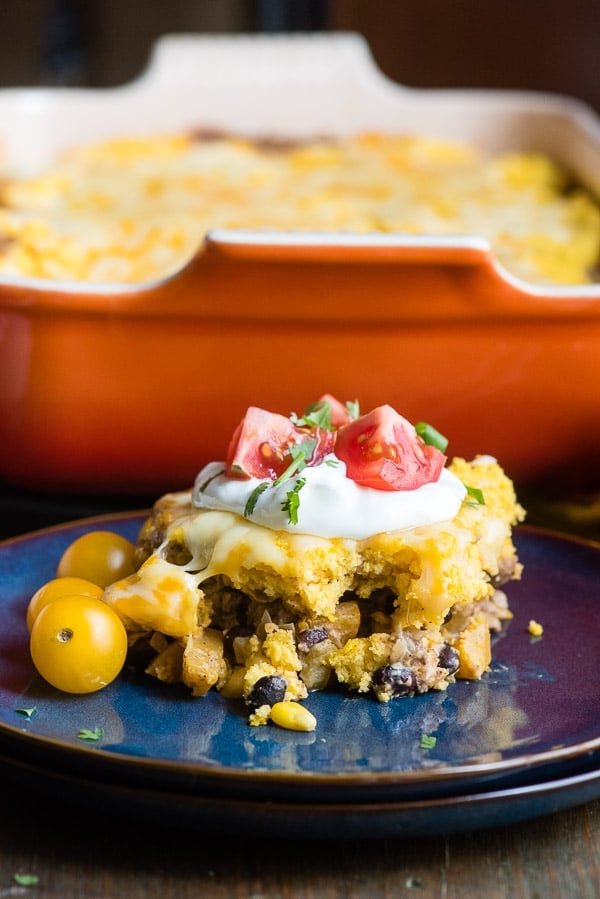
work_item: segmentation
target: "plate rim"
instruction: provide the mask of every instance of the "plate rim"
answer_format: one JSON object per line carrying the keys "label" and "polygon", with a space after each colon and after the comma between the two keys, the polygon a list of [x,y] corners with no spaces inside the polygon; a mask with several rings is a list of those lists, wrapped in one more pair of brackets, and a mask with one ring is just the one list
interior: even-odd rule
{"label": "plate rim", "polygon": [[[215,833],[247,833],[250,827],[256,836],[266,832],[272,835],[274,822],[280,837],[300,836],[320,840],[400,838],[453,833],[526,821],[600,800],[600,767],[594,767],[564,776],[522,785],[489,790],[477,790],[446,796],[415,797],[373,801],[330,802],[300,801],[201,794],[123,784],[46,769],[28,761],[0,754],[0,763],[17,777],[24,777],[27,784],[40,783],[47,798],[57,794],[79,805],[92,805],[96,811],[100,797],[103,813],[154,821],[158,813],[160,825],[189,828],[193,816],[192,826]],[[398,833],[389,831],[390,822],[401,829]],[[539,807],[542,801],[551,801],[549,806]],[[168,819],[164,817],[164,805],[168,808]],[[148,806],[155,816],[148,819]],[[331,828],[332,815],[335,820],[335,830]],[[238,825],[231,826],[237,815]],[[500,808],[500,818],[493,811]]]}

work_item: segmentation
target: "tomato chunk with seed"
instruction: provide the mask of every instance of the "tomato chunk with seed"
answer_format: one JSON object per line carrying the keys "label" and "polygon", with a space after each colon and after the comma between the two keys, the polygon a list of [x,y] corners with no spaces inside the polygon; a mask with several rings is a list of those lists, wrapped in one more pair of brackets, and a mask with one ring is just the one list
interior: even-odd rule
{"label": "tomato chunk with seed", "polygon": [[416,489],[424,484],[437,481],[446,461],[446,456],[437,448],[424,443],[411,423],[400,415],[390,405],[383,405],[340,428],[337,434],[335,453],[346,465],[348,477],[360,485],[388,491]]}
{"label": "tomato chunk with seed", "polygon": [[325,456],[332,451],[335,438],[334,433],[317,427],[307,428],[297,427],[288,417],[256,407],[249,407],[244,417],[236,429],[230,441],[226,458],[226,473],[228,477],[246,478],[275,479],[281,475],[293,461],[290,448],[303,443],[306,447],[306,464],[315,465],[322,461]]}

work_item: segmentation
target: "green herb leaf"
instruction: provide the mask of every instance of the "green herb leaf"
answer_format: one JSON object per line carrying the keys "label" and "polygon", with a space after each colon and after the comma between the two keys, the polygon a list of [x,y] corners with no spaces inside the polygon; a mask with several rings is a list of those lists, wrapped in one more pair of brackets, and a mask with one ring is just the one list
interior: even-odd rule
{"label": "green herb leaf", "polygon": [[[277,487],[302,471],[310,460],[318,442],[316,438],[309,438],[299,443],[289,445],[288,450],[292,460],[290,464],[284,471],[272,484],[267,481],[263,482],[256,487],[249,496],[244,509],[244,517],[250,517],[253,513],[257,502],[262,493],[271,486]],[[288,511],[290,523],[297,524],[297,514],[299,506],[299,491],[305,483],[305,479],[300,479],[292,490],[288,494],[281,507],[284,511]]]}
{"label": "green herb leaf", "polygon": [[267,482],[261,482],[251,493],[247,500],[244,510],[244,517],[250,517],[253,513],[259,498],[271,485]]}
{"label": "green herb leaf", "polygon": [[34,886],[38,884],[39,880],[38,876],[36,875],[24,873],[15,873],[13,876],[14,881],[20,886],[25,887]]}
{"label": "green herb leaf", "polygon": [[297,444],[292,444],[288,447],[289,453],[292,458],[292,462],[274,482],[274,486],[278,486],[302,471],[310,460],[316,447],[318,442],[316,438],[309,438]]}
{"label": "green herb leaf", "polygon": [[[301,417],[299,417],[294,413],[291,414],[290,419],[297,427],[318,427],[327,430],[332,431],[336,430],[331,421],[331,404],[324,400],[309,405]],[[360,409],[358,400],[346,401],[345,406],[350,419],[354,420],[360,417]]]}
{"label": "green herb leaf", "polygon": [[465,503],[470,506],[485,505],[485,500],[483,492],[478,488],[470,487],[467,485],[465,485],[467,492],[467,497],[470,498],[465,500]]}
{"label": "green herb leaf", "polygon": [[291,421],[298,427],[318,427],[327,430],[333,430],[331,419],[331,409],[330,404],[326,401],[319,401],[308,406],[301,417],[296,416],[294,412],[290,417]]}
{"label": "green herb leaf", "polygon": [[213,475],[209,478],[198,488],[197,488],[199,493],[203,493],[212,481],[221,476],[226,472],[224,468]]}
{"label": "green herb leaf", "polygon": [[360,409],[358,400],[353,401],[346,401],[345,405],[349,416],[353,420],[357,420],[360,416]]}
{"label": "green herb leaf", "polygon": [[29,708],[21,708],[15,709],[16,714],[18,714],[28,719],[30,719],[36,715],[37,711],[37,707],[33,707]]}
{"label": "green herb leaf", "polygon": [[299,478],[292,489],[286,493],[286,499],[281,505],[282,510],[288,513],[289,523],[296,525],[298,524],[298,512],[300,503],[299,492],[306,483],[306,478]]}
{"label": "green herb leaf", "polygon": [[425,444],[433,446],[444,453],[448,445],[448,439],[444,436],[432,426],[425,422],[418,422],[415,426],[415,430]]}
{"label": "green herb leaf", "polygon": [[437,741],[436,737],[431,735],[423,734],[420,741],[420,748],[425,749],[431,749],[435,747]]}
{"label": "green herb leaf", "polygon": [[77,735],[79,739],[86,741],[92,742],[99,741],[102,737],[104,733],[103,728],[97,727],[98,728],[90,729],[84,728],[79,731]]}

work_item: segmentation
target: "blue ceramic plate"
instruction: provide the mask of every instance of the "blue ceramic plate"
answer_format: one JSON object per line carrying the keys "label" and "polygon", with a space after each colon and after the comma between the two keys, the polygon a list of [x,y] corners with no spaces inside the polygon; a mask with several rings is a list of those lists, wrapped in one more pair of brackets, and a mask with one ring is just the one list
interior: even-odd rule
{"label": "blue ceramic plate", "polygon": [[[495,644],[493,668],[478,682],[456,682],[446,691],[383,704],[367,697],[338,692],[312,694],[306,702],[319,720],[315,733],[288,732],[272,726],[250,728],[242,705],[214,693],[194,700],[183,687],[165,685],[129,670],[105,690],[82,698],[58,693],[36,675],[29,657],[25,612],[30,595],[55,574],[57,562],[65,547],[80,534],[93,529],[113,529],[134,540],[146,513],[127,513],[73,522],[0,543],[0,752],[37,768],[126,787],[204,796],[299,802],[403,802],[552,782],[598,766],[600,758],[600,680],[596,673],[600,640],[600,544],[524,527],[517,529],[516,541],[525,569],[523,580],[507,587],[514,617]],[[544,637],[534,640],[527,630],[531,618],[544,624]],[[88,743],[79,737],[83,730],[102,729],[101,739]]]}

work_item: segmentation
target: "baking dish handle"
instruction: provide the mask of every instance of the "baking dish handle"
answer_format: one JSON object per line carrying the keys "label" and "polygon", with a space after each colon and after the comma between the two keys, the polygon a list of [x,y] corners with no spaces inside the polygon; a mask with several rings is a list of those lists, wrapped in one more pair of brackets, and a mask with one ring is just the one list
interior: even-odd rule
{"label": "baking dish handle", "polygon": [[214,230],[207,235],[201,249],[183,270],[154,290],[170,296],[169,305],[173,315],[187,311],[239,320],[314,319],[417,321],[490,317],[549,318],[588,314],[600,318],[600,285],[547,287],[530,284],[511,275],[496,260],[486,239],[475,237],[440,237],[405,235],[263,232]]}
{"label": "baking dish handle", "polygon": [[600,319],[600,284],[545,288],[513,277],[496,261],[487,241],[478,237],[441,237],[406,235],[231,231],[217,230],[208,233],[198,251],[182,269],[166,279],[142,285],[41,281],[37,279],[4,278],[0,280],[0,309],[27,309],[45,314],[124,317],[199,320],[205,322],[245,322],[256,327],[262,322],[359,322],[417,323],[425,327],[430,323],[485,320],[530,320]]}
{"label": "baking dish handle", "polygon": [[[377,66],[368,43],[361,34],[353,32],[317,32],[292,34],[278,33],[256,34],[233,33],[203,35],[199,34],[175,33],[161,35],[153,45],[147,67],[137,79],[153,89],[172,86],[207,85],[221,90],[231,84],[244,91],[262,89],[269,84],[284,92],[304,84],[322,88],[335,84],[347,96],[349,83],[372,80],[388,83],[395,91],[400,86],[386,77]],[[319,104],[324,101],[319,94]]]}

